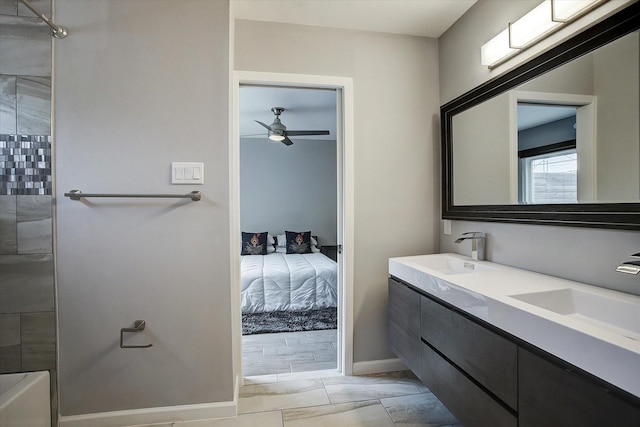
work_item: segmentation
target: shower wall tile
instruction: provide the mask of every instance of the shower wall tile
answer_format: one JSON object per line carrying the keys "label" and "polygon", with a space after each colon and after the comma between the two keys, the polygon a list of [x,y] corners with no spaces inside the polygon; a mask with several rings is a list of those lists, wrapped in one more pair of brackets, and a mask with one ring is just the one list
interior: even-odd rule
{"label": "shower wall tile", "polygon": [[17,77],[16,91],[17,119],[17,134],[24,135],[51,135],[51,79],[48,77]]}
{"label": "shower wall tile", "polygon": [[17,121],[17,107],[16,84],[17,78],[14,76],[10,76],[0,75],[0,134],[17,134],[17,129],[16,125]]}
{"label": "shower wall tile", "polygon": [[[37,9],[48,17],[51,17],[51,0],[29,0],[29,3]],[[17,4],[18,15],[28,17],[33,17],[34,13],[23,4],[17,0],[14,1],[18,3]]]}
{"label": "shower wall tile", "polygon": [[0,348],[5,347],[15,346],[21,344],[20,333],[20,314],[5,314],[0,316]]}
{"label": "shower wall tile", "polygon": [[0,254],[17,254],[17,196],[4,195],[0,195]]}
{"label": "shower wall tile", "polygon": [[30,76],[51,76],[51,37],[50,28],[38,18],[31,18],[0,15],[0,74]]}
{"label": "shower wall tile", "polygon": [[36,135],[12,135],[0,134],[0,194],[7,195],[52,195],[52,178],[51,159],[52,155],[51,144],[51,137],[46,135],[42,136]]}
{"label": "shower wall tile", "polygon": [[0,314],[50,311],[54,311],[54,270],[53,255],[0,255]]}
{"label": "shower wall tile", "polygon": [[[33,12],[23,4],[17,0],[0,0],[0,14],[18,16],[31,17],[35,16]],[[51,18],[51,0],[30,0],[28,2],[45,15]]]}
{"label": "shower wall tile", "polygon": [[22,370],[21,353],[21,345],[15,345],[17,346],[5,347],[0,347],[0,374],[5,373],[19,372]]}
{"label": "shower wall tile", "polygon": [[18,0],[0,0],[0,14],[7,15],[13,15],[13,16],[17,15],[17,4]]}
{"label": "shower wall tile", "polygon": [[52,200],[51,196],[31,196],[19,195],[17,198],[17,228],[18,254],[49,254],[53,252],[52,245]]}
{"label": "shower wall tile", "polygon": [[53,312],[45,313],[29,313],[21,315],[22,370],[34,370],[55,369],[55,341],[56,337],[55,332],[55,316]]}

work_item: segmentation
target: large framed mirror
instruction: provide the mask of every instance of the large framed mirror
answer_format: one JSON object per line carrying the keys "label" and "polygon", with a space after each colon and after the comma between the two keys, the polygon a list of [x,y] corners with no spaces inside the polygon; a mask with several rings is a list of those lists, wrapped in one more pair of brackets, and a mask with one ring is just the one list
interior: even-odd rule
{"label": "large framed mirror", "polygon": [[443,219],[508,222],[640,230],[640,2],[634,4],[513,70],[489,81],[441,107],[443,201],[442,214]]}

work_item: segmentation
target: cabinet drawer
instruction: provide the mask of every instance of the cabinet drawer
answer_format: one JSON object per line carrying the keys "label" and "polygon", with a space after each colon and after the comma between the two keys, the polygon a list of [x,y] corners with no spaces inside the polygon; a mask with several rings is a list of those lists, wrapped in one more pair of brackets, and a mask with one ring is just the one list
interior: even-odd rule
{"label": "cabinet drawer", "polygon": [[421,378],[424,383],[465,427],[484,427],[488,426],[495,427],[516,427],[518,424],[516,416],[511,413],[494,400],[475,384],[423,342],[422,347],[422,374]]}
{"label": "cabinet drawer", "polygon": [[421,300],[421,334],[423,338],[447,358],[488,390],[513,409],[517,409],[517,345],[465,317],[434,301],[423,296]]}
{"label": "cabinet drawer", "polygon": [[419,377],[421,364],[420,349],[421,344],[420,337],[420,295],[405,285],[389,277],[388,285],[389,287],[389,327],[390,343],[392,350],[407,366],[412,371]]}
{"label": "cabinet drawer", "polygon": [[[520,381],[519,404],[520,427],[599,427],[603,426],[636,427],[640,425],[640,402],[634,405],[615,396],[591,382],[548,361],[528,351],[521,348],[519,355],[519,377]],[[635,372],[629,375],[639,375]]]}

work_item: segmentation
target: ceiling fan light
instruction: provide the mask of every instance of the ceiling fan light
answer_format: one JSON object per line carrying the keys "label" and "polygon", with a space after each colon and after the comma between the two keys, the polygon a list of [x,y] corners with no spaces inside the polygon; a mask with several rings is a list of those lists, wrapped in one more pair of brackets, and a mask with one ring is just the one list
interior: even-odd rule
{"label": "ceiling fan light", "polygon": [[284,140],[285,138],[285,136],[277,133],[271,132],[269,132],[269,139],[273,141],[277,141],[279,142]]}

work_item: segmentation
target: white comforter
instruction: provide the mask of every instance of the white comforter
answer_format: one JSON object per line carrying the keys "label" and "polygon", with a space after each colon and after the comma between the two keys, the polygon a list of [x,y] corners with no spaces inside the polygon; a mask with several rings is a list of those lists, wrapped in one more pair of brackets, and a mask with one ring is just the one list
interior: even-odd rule
{"label": "white comforter", "polygon": [[249,313],[277,311],[297,311],[337,306],[337,263],[320,253],[295,254],[272,253],[264,256],[242,256],[241,273],[241,293],[242,313]]}

